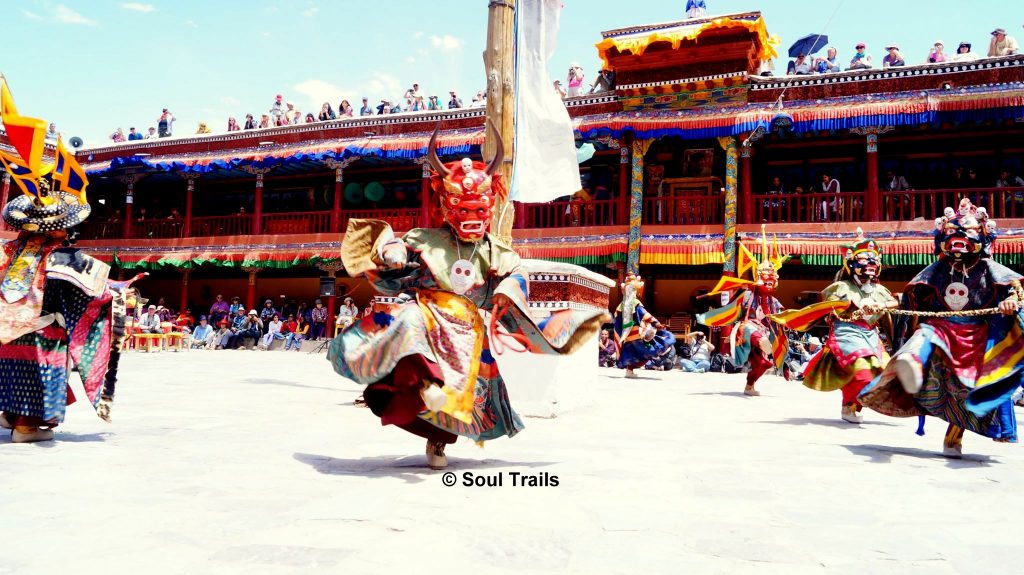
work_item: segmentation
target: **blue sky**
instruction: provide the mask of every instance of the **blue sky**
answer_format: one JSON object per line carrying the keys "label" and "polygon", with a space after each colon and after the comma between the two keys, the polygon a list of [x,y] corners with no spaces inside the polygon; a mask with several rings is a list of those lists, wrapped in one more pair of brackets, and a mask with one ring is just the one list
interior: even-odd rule
{"label": "blue sky", "polygon": [[[138,0],[3,0],[5,56],[0,68],[9,81],[22,113],[54,121],[65,136],[78,135],[97,146],[117,128],[154,126],[162,106],[177,113],[176,134],[192,133],[202,119],[216,132],[225,129],[227,117],[266,112],[278,92],[304,112],[317,112],[325,99],[335,107],[345,97],[358,108],[361,96],[399,98],[414,81],[427,93],[445,98],[455,88],[467,102],[484,84],[482,54],[486,36],[487,0],[394,0],[388,3],[351,0]],[[884,54],[883,44],[898,42],[908,62],[923,62],[934,40],[941,39],[950,53],[962,39],[973,42],[975,51],[985,54],[992,29],[1000,26],[1023,41],[1024,3],[1001,0],[934,0],[928,1],[854,0],[706,0],[710,15],[761,9],[771,33],[781,36],[783,52],[797,37],[822,30],[839,49],[840,61],[847,62],[857,41],[864,40],[878,63]],[[549,64],[552,77],[563,78],[570,62],[578,60],[591,80],[600,66],[594,46],[602,30],[682,19],[686,0],[565,0],[557,53]],[[784,70],[785,60],[776,63],[777,70]]]}

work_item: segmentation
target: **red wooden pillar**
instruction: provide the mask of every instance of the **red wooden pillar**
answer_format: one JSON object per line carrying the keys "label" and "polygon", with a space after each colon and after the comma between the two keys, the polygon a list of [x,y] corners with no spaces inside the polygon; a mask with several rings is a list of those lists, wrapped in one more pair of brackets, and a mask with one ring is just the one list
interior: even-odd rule
{"label": "red wooden pillar", "polygon": [[514,202],[515,218],[515,227],[521,229],[529,228],[530,224],[528,217],[528,211],[527,204],[520,202]]}
{"label": "red wooden pillar", "polygon": [[740,146],[740,163],[739,170],[740,186],[739,209],[739,219],[740,223],[747,224],[751,223],[753,219],[752,184],[751,164],[752,148],[745,146]]}
{"label": "red wooden pillar", "polygon": [[620,156],[618,206],[618,215],[616,225],[627,225],[629,221],[630,187],[631,164],[630,153],[630,145],[629,141],[633,138],[623,138],[620,144]]}
{"label": "red wooden pillar", "polygon": [[123,239],[130,239],[133,235],[133,218],[134,186],[134,180],[127,180],[127,185],[125,201],[125,210],[123,224]]}
{"label": "red wooden pillar", "polygon": [[263,201],[264,175],[263,171],[256,172],[256,182],[252,231],[252,235],[258,235],[262,233]]}
{"label": "red wooden pillar", "polygon": [[185,210],[183,227],[182,232],[182,237],[191,237],[191,231],[193,212],[193,201],[196,175],[190,174],[187,178],[187,186],[185,202]]}
{"label": "red wooden pillar", "polygon": [[190,270],[184,268],[183,273],[180,297],[180,303],[179,310],[183,311],[188,308],[189,285],[190,275]]}
{"label": "red wooden pillar", "polygon": [[865,202],[866,214],[866,220],[874,222],[881,221],[881,195],[879,185],[877,151],[877,133],[869,132],[865,135],[867,140],[866,157],[867,185]]}
{"label": "red wooden pillar", "polygon": [[246,303],[247,311],[256,308],[255,304],[256,300],[256,281],[259,268],[246,267],[242,269],[248,273],[248,285],[246,299]]}
{"label": "red wooden pillar", "polygon": [[335,178],[333,202],[332,204],[330,230],[334,233],[341,233],[342,211],[343,179],[343,168],[338,165],[335,169]]}
{"label": "red wooden pillar", "polygon": [[430,183],[431,171],[429,163],[423,159],[421,166],[421,195],[420,216],[418,226],[424,228],[428,228],[432,226],[431,217],[431,188]]}

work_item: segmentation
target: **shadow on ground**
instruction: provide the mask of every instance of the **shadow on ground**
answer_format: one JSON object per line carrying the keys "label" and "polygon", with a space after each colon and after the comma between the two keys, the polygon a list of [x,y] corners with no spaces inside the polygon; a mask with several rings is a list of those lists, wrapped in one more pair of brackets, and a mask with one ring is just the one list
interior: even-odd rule
{"label": "shadow on ground", "polygon": [[301,453],[294,453],[294,459],[310,466],[320,473],[330,475],[344,475],[368,477],[397,477],[409,483],[419,483],[446,471],[477,470],[493,468],[536,468],[554,465],[556,462],[512,462],[495,459],[487,459],[479,460],[448,457],[448,466],[443,472],[427,468],[424,455],[386,455],[352,459],[343,459],[320,455]]}
{"label": "shadow on ground", "polygon": [[947,467],[956,468],[970,468],[982,466],[986,467],[992,464],[999,464],[1000,462],[986,455],[966,454],[960,459],[945,458],[941,453],[941,443],[936,443],[936,450],[927,450],[914,448],[896,447],[866,444],[862,445],[841,445],[853,454],[868,457],[871,463],[891,463],[893,455],[897,455],[941,462],[945,462]]}
{"label": "shadow on ground", "polygon": [[763,423],[781,425],[814,425],[846,429],[856,429],[863,426],[891,426],[898,427],[899,424],[888,422],[866,420],[860,424],[853,424],[837,418],[833,419],[827,418],[786,418],[788,419],[769,421],[761,421],[757,423]]}

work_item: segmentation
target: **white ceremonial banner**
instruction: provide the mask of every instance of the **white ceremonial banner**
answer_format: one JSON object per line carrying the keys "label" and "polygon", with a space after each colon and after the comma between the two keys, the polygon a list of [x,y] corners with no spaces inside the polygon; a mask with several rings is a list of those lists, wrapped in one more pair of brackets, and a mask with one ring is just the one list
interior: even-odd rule
{"label": "white ceremonial banner", "polygon": [[516,23],[515,72],[516,78],[514,160],[510,199],[527,203],[542,203],[573,194],[581,189],[574,134],[571,120],[564,104],[554,89],[546,65],[555,50],[562,0],[519,0],[516,4]]}

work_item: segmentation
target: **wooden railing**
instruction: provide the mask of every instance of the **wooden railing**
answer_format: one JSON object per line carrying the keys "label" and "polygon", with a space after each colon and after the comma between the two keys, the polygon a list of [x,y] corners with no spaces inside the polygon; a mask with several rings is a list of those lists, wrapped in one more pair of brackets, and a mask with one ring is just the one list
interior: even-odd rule
{"label": "wooden railing", "polygon": [[330,231],[330,211],[313,211],[309,212],[291,212],[267,214],[263,214],[263,233],[268,234],[300,234],[325,233]]}
{"label": "wooden railing", "polygon": [[524,204],[527,211],[527,227],[532,228],[548,228],[594,226],[617,225],[623,223],[619,221],[619,202],[615,200],[596,200],[591,202],[571,201],[559,201],[540,204]]}
{"label": "wooden railing", "polygon": [[419,222],[420,209],[416,208],[410,208],[406,209],[374,210],[343,211],[341,229],[345,231],[349,219],[360,218],[376,219],[385,221],[390,224],[394,231],[407,231],[418,226]]}
{"label": "wooden railing", "polygon": [[843,192],[839,194],[828,193],[782,194],[752,194],[753,212],[752,223],[790,223],[835,221],[840,222],[865,221],[865,192]]}
{"label": "wooden railing", "polygon": [[686,195],[684,196],[648,197],[644,198],[642,224],[681,225],[719,224],[723,222],[723,200],[721,196],[713,195]]}
{"label": "wooden railing", "polygon": [[193,218],[191,225],[191,237],[251,235],[253,216],[249,215],[229,215],[227,216],[210,216]]}
{"label": "wooden railing", "polygon": [[133,226],[133,235],[136,238],[149,239],[165,239],[178,238],[182,237],[183,227],[183,220],[162,220],[143,220],[135,222]]}
{"label": "wooden railing", "polygon": [[957,208],[962,198],[968,198],[975,206],[984,207],[992,218],[1024,218],[1024,186],[1011,188],[983,188],[886,191],[882,192],[882,212],[884,220],[889,221],[924,219],[932,220],[942,215],[946,207]]}
{"label": "wooden railing", "polygon": [[114,222],[104,221],[87,221],[77,227],[81,239],[89,240],[110,239],[120,239],[123,234],[123,222],[119,221]]}

